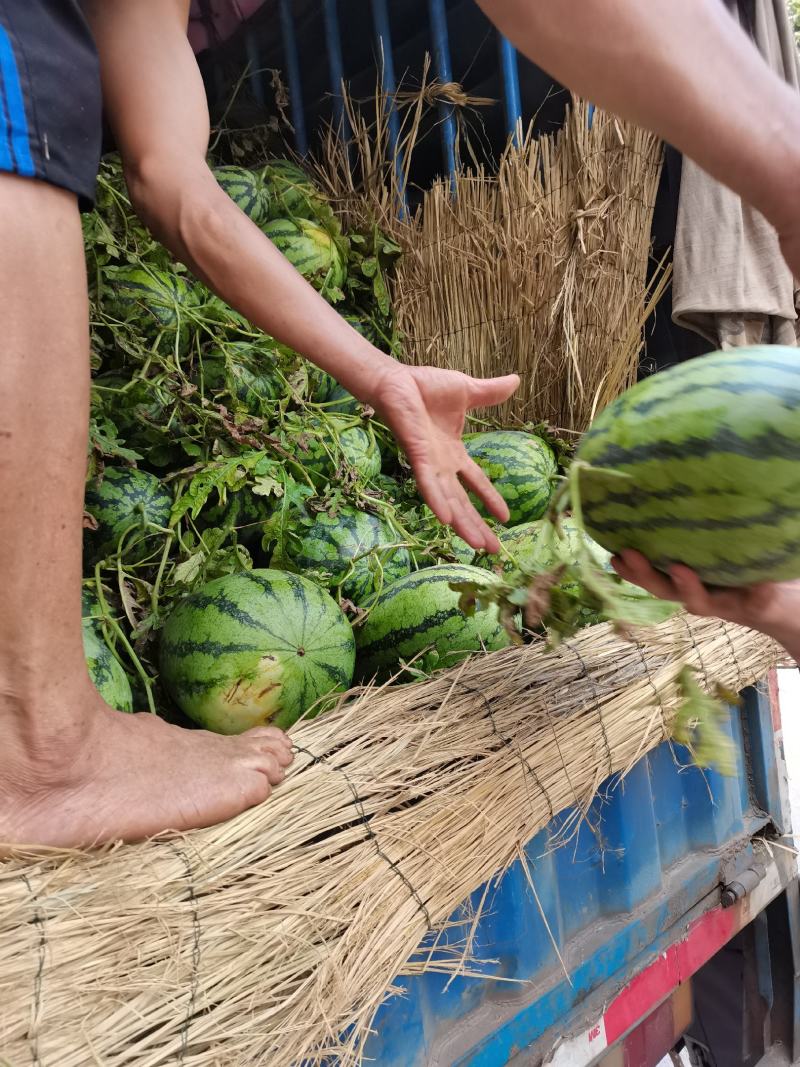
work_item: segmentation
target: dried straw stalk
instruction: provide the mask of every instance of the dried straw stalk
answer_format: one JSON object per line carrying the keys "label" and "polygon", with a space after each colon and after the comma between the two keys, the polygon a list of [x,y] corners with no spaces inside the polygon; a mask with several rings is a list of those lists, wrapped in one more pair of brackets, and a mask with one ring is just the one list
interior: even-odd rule
{"label": "dried straw stalk", "polygon": [[680,666],[688,662],[729,688],[738,689],[763,676],[777,656],[769,640],[732,625],[680,616],[638,637],[642,643],[620,640],[607,625],[591,628],[552,654],[537,644],[484,656],[415,686],[358,692],[338,710],[293,731],[299,753],[295,768],[270,802],[224,825],[178,839],[117,848],[106,853],[11,858],[0,869],[0,1052],[15,1067],[32,1064],[84,1067],[91,1063],[143,1067],[320,1063],[326,1055],[343,1064],[354,1064],[375,1012],[429,927],[446,919],[475,888],[513,861],[518,849],[565,806],[585,807],[605,777],[625,770],[668,735]]}
{"label": "dried straw stalk", "polygon": [[[408,360],[466,371],[480,377],[519,372],[523,385],[497,416],[502,424],[543,421],[568,430],[584,431],[595,413],[635,382],[646,320],[669,282],[670,268],[662,263],[648,281],[651,221],[662,165],[662,144],[653,135],[597,111],[590,126],[587,105],[575,102],[560,133],[536,139],[529,133],[519,147],[509,145],[495,174],[476,166],[459,174],[452,188],[449,178],[438,181],[423,194],[420,209],[400,217],[396,211],[402,187],[406,185],[430,90],[425,80],[418,94],[398,94],[398,105],[403,111],[403,169],[399,175],[388,147],[385,100],[376,95],[377,122],[370,124],[350,102],[350,123],[354,132],[349,154],[336,136],[330,136],[320,176],[350,223],[378,219],[405,250],[395,280],[393,298]],[[477,102],[451,98],[461,114]]]}

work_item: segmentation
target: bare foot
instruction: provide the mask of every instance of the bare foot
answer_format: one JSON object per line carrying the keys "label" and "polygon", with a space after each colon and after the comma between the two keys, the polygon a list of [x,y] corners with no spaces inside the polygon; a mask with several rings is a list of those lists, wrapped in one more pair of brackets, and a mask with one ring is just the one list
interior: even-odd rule
{"label": "bare foot", "polygon": [[291,742],[282,731],[266,726],[232,738],[173,726],[148,713],[129,715],[109,709],[93,691],[85,696],[86,713],[75,728],[48,736],[38,720],[36,741],[16,736],[12,721],[0,714],[0,726],[12,736],[4,738],[0,777],[0,841],[3,845],[24,846],[85,847],[117,840],[136,841],[166,830],[182,831],[219,823],[266,799],[292,761]]}

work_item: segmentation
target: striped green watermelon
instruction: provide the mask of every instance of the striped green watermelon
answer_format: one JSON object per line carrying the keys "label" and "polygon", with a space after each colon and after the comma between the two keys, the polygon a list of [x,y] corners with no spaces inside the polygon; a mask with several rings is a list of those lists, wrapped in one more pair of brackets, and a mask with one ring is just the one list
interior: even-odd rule
{"label": "striped green watermelon", "polygon": [[203,508],[199,517],[199,522],[202,528],[214,527],[229,530],[235,530],[238,542],[252,549],[260,544],[264,530],[264,525],[273,513],[273,504],[269,499],[252,493],[248,486],[233,492],[228,492],[225,504],[220,502]]}
{"label": "striped green watermelon", "polygon": [[425,504],[417,514],[416,521],[407,520],[410,529],[416,540],[422,544],[423,548],[413,548],[411,552],[414,562],[418,568],[429,568],[441,562],[449,562],[453,557],[458,563],[471,564],[475,558],[476,552],[470,545],[450,528],[441,523]]}
{"label": "striped green watermelon", "polygon": [[397,545],[403,539],[388,522],[380,517],[346,505],[333,515],[323,512],[316,515],[311,526],[299,530],[296,540],[287,547],[287,555],[293,565],[301,570],[317,570],[331,575],[331,584],[340,585],[343,595],[358,605],[365,605],[375,592],[410,572],[410,557],[407,549]]}
{"label": "striped green watermelon", "polygon": [[319,290],[331,298],[341,299],[346,277],[346,259],[341,242],[330,233],[309,220],[301,218],[297,219],[283,218],[269,222],[263,227],[264,232],[300,273]]}
{"label": "striped green watermelon", "polygon": [[330,208],[324,196],[301,167],[287,159],[275,159],[270,161],[265,170],[265,177],[270,197],[269,218],[273,220],[285,217],[300,219],[316,220],[330,215]]}
{"label": "striped green watermelon", "polygon": [[95,378],[92,383],[92,407],[108,414],[128,447],[147,457],[150,466],[165,466],[171,463],[182,464],[186,458],[179,442],[192,433],[182,416],[185,409],[180,401],[174,381],[159,374],[153,381],[136,377],[131,379],[113,372]]}
{"label": "striped green watermelon", "polygon": [[314,403],[324,404],[326,412],[335,414],[352,415],[358,415],[361,410],[361,402],[335,380],[332,376],[324,372],[320,371],[311,378],[312,389],[311,398]]}
{"label": "striped green watermelon", "polygon": [[[172,505],[171,494],[158,478],[148,472],[128,467],[107,467],[100,482],[95,481],[86,486],[84,510],[97,521],[97,529],[85,531],[85,543],[91,557],[97,559],[108,553],[115,552],[122,536],[133,527],[139,527],[144,533],[147,523],[163,527],[168,524]],[[136,538],[133,534],[126,541],[126,555]]]}
{"label": "striped green watermelon", "polygon": [[258,725],[271,724],[287,729],[322,696],[348,687],[352,679],[355,652],[352,628],[337,603],[323,590],[303,577],[278,570],[263,569],[232,574],[216,579],[179,603],[163,628],[161,643],[161,672],[167,690],[184,713],[205,728],[224,734],[237,734]]}
{"label": "striped green watermelon", "polygon": [[194,307],[195,301],[192,286],[183,275],[144,266],[106,266],[103,272],[104,281],[102,303],[103,312],[111,318],[139,324],[143,331],[151,333],[154,329],[172,332],[188,325],[187,312]]}
{"label": "striped green watermelon", "polygon": [[611,553],[627,548],[638,549],[660,570],[677,561],[692,567],[706,583],[725,586],[800,578],[800,358],[796,348],[763,346],[717,353],[694,359],[643,380],[605,409],[582,439],[570,477],[577,486],[586,530]]}
{"label": "striped green watermelon", "polygon": [[281,397],[285,386],[273,360],[260,346],[247,342],[231,342],[222,347],[216,349],[203,359],[200,371],[205,390],[214,394],[225,393],[237,399],[251,414],[262,415],[271,410],[275,401]]}
{"label": "striped green watermelon", "polygon": [[213,174],[219,185],[246,215],[259,226],[268,221],[270,209],[270,192],[265,180],[265,172],[232,165],[214,167]]}
{"label": "striped green watermelon", "polygon": [[[509,524],[515,525],[539,518],[546,512],[552,497],[557,478],[557,466],[554,454],[547,443],[535,435],[519,431],[491,431],[466,435],[464,442],[468,454],[483,470],[503,497],[510,510]],[[481,503],[477,509],[484,515],[488,514]]]}
{"label": "striped green watermelon", "polygon": [[450,666],[481,650],[493,651],[506,647],[510,642],[509,636],[500,624],[495,604],[468,617],[459,609],[459,593],[450,588],[452,583],[484,580],[485,572],[469,565],[445,564],[412,573],[384,589],[372,606],[366,622],[356,632],[358,673],[363,680],[375,676],[383,680],[399,671],[403,665],[416,657],[413,667],[425,671]]}
{"label": "striped green watermelon", "polygon": [[375,476],[371,481],[371,486],[378,490],[393,501],[400,501],[404,494],[403,489],[400,483],[396,478],[382,473]]}
{"label": "striped green watermelon", "polygon": [[361,316],[353,313],[343,313],[343,317],[353,329],[366,339],[375,344],[377,339],[375,329],[373,323]]}
{"label": "striped green watermelon", "polygon": [[95,597],[84,591],[82,628],[83,644],[88,671],[93,684],[108,705],[120,711],[129,712],[133,711],[133,697],[129,680],[123,668],[103,638],[100,622],[101,612],[100,606]]}
{"label": "striped green watermelon", "polygon": [[498,530],[498,537],[504,550],[500,555],[482,556],[480,565],[486,567],[502,566],[505,573],[513,570],[515,566],[532,572],[548,570],[562,563],[576,563],[582,548],[588,548],[592,557],[602,569],[610,570],[611,554],[592,541],[571,517],[563,517],[559,524],[560,537],[550,521],[546,518]]}
{"label": "striped green watermelon", "polygon": [[82,629],[84,653],[89,674],[93,684],[105,702],[111,707],[123,712],[133,712],[133,696],[129,680],[122,667],[96,627],[84,622]]}
{"label": "striped green watermelon", "polygon": [[381,454],[371,426],[354,425],[349,421],[336,418],[319,419],[311,417],[305,424],[301,442],[296,453],[298,460],[307,471],[321,480],[329,480],[334,476],[343,463],[357,471],[363,481],[368,481],[381,472]]}

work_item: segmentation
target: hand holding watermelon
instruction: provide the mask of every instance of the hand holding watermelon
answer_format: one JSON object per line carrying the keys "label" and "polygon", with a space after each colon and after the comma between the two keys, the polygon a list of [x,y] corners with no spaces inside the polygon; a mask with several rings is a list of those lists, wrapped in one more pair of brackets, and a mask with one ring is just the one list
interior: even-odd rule
{"label": "hand holding watermelon", "polygon": [[800,581],[765,583],[739,588],[711,589],[704,586],[697,575],[689,568],[682,565],[672,565],[668,575],[655,570],[643,555],[635,551],[627,550],[613,559],[613,565],[620,577],[641,587],[661,599],[681,602],[686,610],[692,614],[704,617],[716,617],[757,630],[772,637],[785,647],[792,657],[800,662]]}
{"label": "hand holding watermelon", "polygon": [[370,392],[369,401],[392,431],[408,457],[418,486],[426,502],[441,522],[450,526],[475,549],[498,553],[500,547],[496,536],[480,516],[468,497],[467,490],[475,494],[492,514],[502,522],[508,521],[509,513],[506,503],[476,462],[468,455],[462,440],[466,414],[469,409],[500,404],[520,385],[518,375],[479,380],[459,372],[429,367],[411,367],[394,364],[387,368]]}

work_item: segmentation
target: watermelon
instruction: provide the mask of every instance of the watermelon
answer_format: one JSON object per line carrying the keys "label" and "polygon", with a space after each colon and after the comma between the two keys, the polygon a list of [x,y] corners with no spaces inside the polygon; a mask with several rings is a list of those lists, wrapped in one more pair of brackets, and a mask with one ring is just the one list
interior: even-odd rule
{"label": "watermelon", "polygon": [[306,219],[283,218],[270,222],[263,228],[265,233],[298,271],[320,291],[331,297],[341,298],[341,292],[346,280],[346,259],[341,242],[326,230]]}
{"label": "watermelon", "polygon": [[233,492],[228,492],[225,504],[220,502],[203,508],[199,517],[200,525],[204,528],[213,527],[236,531],[238,542],[251,549],[256,548],[260,543],[264,530],[264,525],[273,513],[273,504],[268,498],[254,494],[246,487]]}
{"label": "watermelon", "polygon": [[140,378],[131,379],[112,372],[97,377],[92,383],[94,395],[100,399],[109,410],[115,423],[125,436],[134,436],[142,421],[153,424],[163,424],[172,421],[170,407],[160,399],[159,391],[153,383]]}
{"label": "watermelon", "polygon": [[324,372],[319,372],[311,378],[312,389],[311,398],[314,403],[324,404],[326,412],[335,414],[352,415],[358,415],[361,410],[361,402],[335,380],[332,376]]}
{"label": "watermelon", "polygon": [[[509,522],[514,525],[540,518],[548,509],[557,479],[557,465],[554,454],[547,443],[535,435],[519,431],[492,431],[466,435],[464,442],[468,454],[477,463],[499,491],[509,508],[510,514]],[[476,505],[482,515],[489,514],[479,501]]]}
{"label": "watermelon", "polygon": [[101,609],[95,597],[84,590],[83,599],[82,630],[84,653],[89,674],[93,684],[108,705],[120,711],[129,712],[133,711],[133,696],[129,680],[123,668],[104,639],[100,625]]}
{"label": "watermelon", "polygon": [[299,531],[297,538],[291,539],[286,554],[297,569],[322,571],[331,576],[331,584],[340,585],[343,595],[358,605],[365,605],[375,592],[410,572],[410,555],[405,547],[387,548],[403,539],[385,519],[350,506],[344,506],[334,516],[324,512],[315,515],[312,525]]}
{"label": "watermelon", "polygon": [[407,521],[417,541],[426,547],[412,549],[412,556],[417,568],[428,568],[445,559],[454,558],[458,563],[471,564],[475,558],[476,552],[470,545],[450,528],[441,523],[427,506],[423,505],[414,522],[410,516]]}
{"label": "watermelon", "polygon": [[340,608],[326,592],[303,577],[278,570],[262,569],[231,574],[214,580],[179,603],[164,626],[161,642],[161,672],[166,688],[182,711],[201,726],[223,734],[237,734],[255,726],[269,723],[287,729],[322,696],[348,688],[353,675],[355,650],[352,629]]}
{"label": "watermelon", "polygon": [[662,571],[677,561],[690,566],[707,585],[736,586],[800,578],[800,361],[796,347],[760,346],[716,353],[685,362],[641,381],[603,411],[585,435],[578,450],[571,479],[577,489],[587,532],[612,553],[627,548],[639,550]]}
{"label": "watermelon", "polygon": [[[133,527],[145,528],[146,523],[163,527],[168,524],[172,506],[172,498],[167,488],[152,474],[135,468],[125,467],[106,467],[101,481],[90,482],[85,491],[85,511],[97,521],[97,529],[85,531],[85,543],[90,555],[96,559],[106,554],[115,552],[122,536]],[[132,534],[126,541],[128,555],[134,538]]]}
{"label": "watermelon", "polygon": [[186,312],[194,306],[195,299],[192,287],[183,275],[145,266],[106,266],[103,272],[104,285],[102,299],[102,309],[109,318],[139,324],[143,332],[158,330],[173,332],[188,325]]}
{"label": "watermelon", "polygon": [[270,197],[269,188],[266,183],[264,171],[255,171],[235,165],[227,165],[214,168],[213,173],[218,184],[246,215],[259,226],[269,219]]}
{"label": "watermelon", "polygon": [[563,563],[576,563],[582,546],[588,548],[595,561],[602,569],[610,570],[611,555],[589,538],[572,518],[564,516],[559,523],[560,537],[547,518],[498,530],[498,537],[505,552],[499,555],[481,556],[480,565],[484,567],[495,567],[501,564],[505,573],[513,570],[515,566],[533,572],[545,571]]}
{"label": "watermelon", "polygon": [[270,161],[265,170],[265,176],[270,198],[269,219],[274,220],[284,218],[315,220],[322,218],[326,220],[333,215],[325,198],[301,167],[287,159],[275,159]]}
{"label": "watermelon", "polygon": [[379,491],[393,501],[399,501],[404,495],[403,487],[397,479],[389,475],[380,473],[371,480],[371,487]]}
{"label": "watermelon", "polygon": [[353,329],[370,342],[375,344],[377,340],[375,329],[373,324],[366,319],[358,315],[351,313],[343,313],[343,317]]}
{"label": "watermelon", "polygon": [[92,400],[93,409],[102,408],[103,413],[109,415],[127,446],[146,457],[150,466],[163,466],[173,462],[180,466],[185,460],[185,454],[180,447],[181,438],[186,440],[192,432],[181,417],[182,406],[178,397],[176,380],[164,377],[154,380],[148,380],[136,377],[129,380],[113,372],[93,379]]}
{"label": "watermelon", "polygon": [[334,418],[322,419],[312,418],[306,422],[302,439],[296,454],[299,461],[307,471],[321,480],[328,480],[335,475],[342,462],[357,471],[363,481],[369,481],[381,472],[381,454],[371,426],[352,425],[349,421]]}
{"label": "watermelon", "polygon": [[251,414],[262,415],[271,408],[284,392],[284,385],[273,358],[261,348],[248,342],[232,342],[213,351],[202,360],[201,375],[204,388],[214,394],[225,392],[241,403]]}
{"label": "watermelon", "polygon": [[414,659],[414,668],[425,671],[454,665],[476,652],[497,650],[509,646],[510,638],[499,622],[497,608],[494,604],[467,617],[459,607],[459,593],[451,589],[451,583],[485,580],[485,572],[469,565],[445,564],[412,573],[385,588],[375,601],[363,626],[356,630],[358,674],[364,680],[376,675],[382,681],[400,670],[404,662]]}

